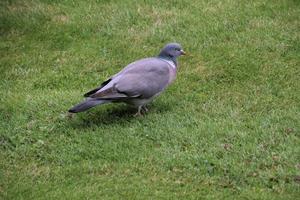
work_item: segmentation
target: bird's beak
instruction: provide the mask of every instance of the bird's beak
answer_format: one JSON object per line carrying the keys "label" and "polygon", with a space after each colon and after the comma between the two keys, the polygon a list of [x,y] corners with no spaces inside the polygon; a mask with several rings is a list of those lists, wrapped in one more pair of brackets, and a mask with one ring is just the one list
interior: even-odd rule
{"label": "bird's beak", "polygon": [[180,50],[181,54],[182,55],[186,55],[186,52],[182,50]]}

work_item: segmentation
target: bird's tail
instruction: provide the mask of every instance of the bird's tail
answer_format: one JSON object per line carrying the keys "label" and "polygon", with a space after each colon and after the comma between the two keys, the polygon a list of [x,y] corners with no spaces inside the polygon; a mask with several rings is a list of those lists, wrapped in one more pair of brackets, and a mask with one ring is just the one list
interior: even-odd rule
{"label": "bird's tail", "polygon": [[74,113],[82,112],[87,110],[97,105],[102,104],[108,103],[111,101],[105,100],[97,100],[88,98],[88,99],[76,105],[70,109],[69,108],[69,112]]}

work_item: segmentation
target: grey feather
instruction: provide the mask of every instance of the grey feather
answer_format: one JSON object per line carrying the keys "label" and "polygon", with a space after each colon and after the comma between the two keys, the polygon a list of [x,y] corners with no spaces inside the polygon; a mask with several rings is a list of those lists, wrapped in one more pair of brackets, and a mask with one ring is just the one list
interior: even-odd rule
{"label": "grey feather", "polygon": [[69,108],[69,112],[74,113],[82,112],[91,108],[97,105],[102,104],[108,103],[111,101],[104,100],[100,100],[88,98],[88,99],[76,105],[70,109]]}

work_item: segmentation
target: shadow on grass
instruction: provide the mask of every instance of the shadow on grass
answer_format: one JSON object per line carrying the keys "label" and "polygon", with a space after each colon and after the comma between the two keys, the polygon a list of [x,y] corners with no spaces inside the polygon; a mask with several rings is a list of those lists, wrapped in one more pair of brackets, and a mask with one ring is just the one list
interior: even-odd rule
{"label": "shadow on grass", "polygon": [[137,108],[130,106],[122,104],[118,104],[101,106],[94,108],[92,110],[82,113],[75,114],[70,120],[70,125],[74,128],[78,129],[83,128],[81,129],[89,128],[93,126],[106,126],[117,125],[126,126],[135,121],[140,121],[146,119],[150,115],[157,113],[165,113],[171,110],[171,106],[162,102],[158,102],[147,106],[149,110],[144,116],[135,117],[134,115],[137,111]]}

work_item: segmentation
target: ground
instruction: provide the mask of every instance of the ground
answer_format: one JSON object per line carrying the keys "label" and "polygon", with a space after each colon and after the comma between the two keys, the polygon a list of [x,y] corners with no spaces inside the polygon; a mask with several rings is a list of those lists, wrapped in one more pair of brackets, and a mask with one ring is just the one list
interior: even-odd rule
{"label": "ground", "polygon": [[[296,199],[300,194],[300,17],[300,3],[296,0],[259,0],[251,1],[235,0],[163,1],[149,0],[143,1],[119,0],[109,1],[93,0],[87,1],[59,0],[2,0],[0,4],[0,163],[0,199]],[[96,86],[134,60],[156,55],[165,44],[174,41],[181,43],[188,55],[179,59],[179,68],[176,82],[149,106],[149,112],[143,117],[132,117],[136,110],[125,105],[110,104],[98,107],[71,117],[66,114],[68,109],[83,99],[82,94]]]}

